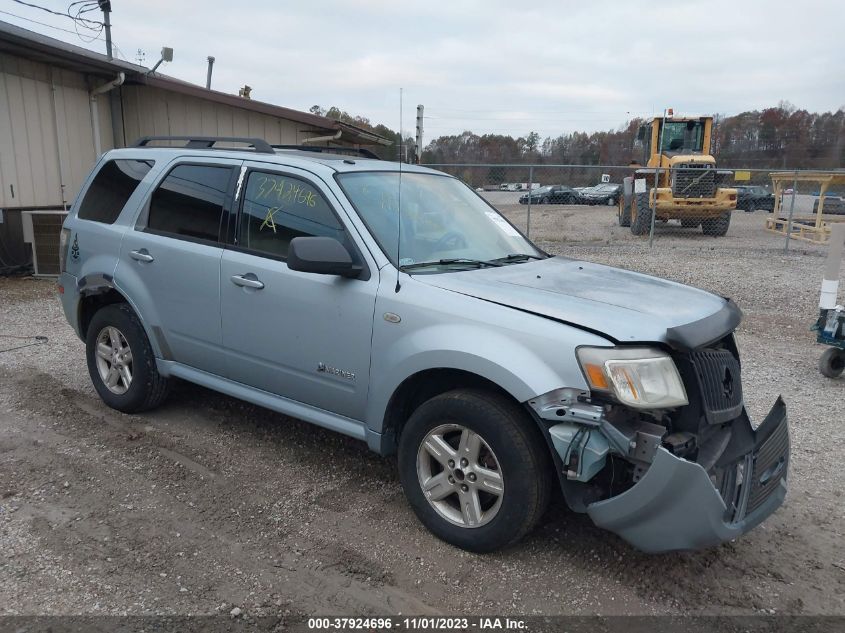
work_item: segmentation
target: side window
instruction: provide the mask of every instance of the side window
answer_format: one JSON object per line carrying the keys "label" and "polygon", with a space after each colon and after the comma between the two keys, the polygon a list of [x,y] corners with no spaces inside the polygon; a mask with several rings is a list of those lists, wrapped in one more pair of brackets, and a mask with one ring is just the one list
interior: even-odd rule
{"label": "side window", "polygon": [[108,160],[94,178],[85,195],[80,205],[78,216],[81,219],[110,224],[114,223],[131,195],[152,167],[155,162],[144,160],[121,160]]}
{"label": "side window", "polygon": [[295,237],[306,236],[333,237],[345,243],[344,230],[328,203],[316,187],[306,181],[286,175],[254,171],[249,174],[245,190],[238,242],[239,246],[282,258],[286,258],[290,241]]}
{"label": "side window", "polygon": [[179,237],[217,242],[219,232],[222,212],[232,173],[231,167],[200,165],[179,165],[173,169],[161,183],[152,196],[148,215],[147,228],[152,231]]}

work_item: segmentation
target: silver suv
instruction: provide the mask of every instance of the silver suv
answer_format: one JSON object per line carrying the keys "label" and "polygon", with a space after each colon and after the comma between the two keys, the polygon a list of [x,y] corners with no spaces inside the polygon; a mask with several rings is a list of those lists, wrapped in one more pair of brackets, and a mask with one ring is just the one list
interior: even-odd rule
{"label": "silver suv", "polygon": [[130,413],[152,408],[164,401],[172,378],[186,380],[363,440],[380,455],[397,454],[401,483],[414,512],[435,535],[459,547],[483,553],[516,542],[540,520],[557,485],[567,505],[643,550],[653,552],[710,546],[739,536],[769,516],[785,499],[789,444],[785,406],[780,399],[755,431],[744,408],[738,351],[733,333],[742,316],[732,301],[663,279],[544,253],[474,191],[455,178],[430,169],[381,161],[349,153],[272,147],[260,139],[171,138],[147,139],[104,155],[90,174],[64,225],[60,290],[66,318],[87,346],[87,362],[94,386],[108,406]]}

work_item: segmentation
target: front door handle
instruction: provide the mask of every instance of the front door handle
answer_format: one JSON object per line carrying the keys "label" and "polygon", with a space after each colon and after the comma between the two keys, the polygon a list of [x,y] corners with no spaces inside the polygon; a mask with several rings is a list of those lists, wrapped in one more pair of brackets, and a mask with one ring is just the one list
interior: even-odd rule
{"label": "front door handle", "polygon": [[130,257],[138,261],[148,263],[154,261],[154,257],[144,248],[138,250],[134,250],[129,253]]}
{"label": "front door handle", "polygon": [[264,285],[253,273],[248,273],[245,275],[234,275],[229,279],[236,285],[243,287],[257,289],[263,289]]}

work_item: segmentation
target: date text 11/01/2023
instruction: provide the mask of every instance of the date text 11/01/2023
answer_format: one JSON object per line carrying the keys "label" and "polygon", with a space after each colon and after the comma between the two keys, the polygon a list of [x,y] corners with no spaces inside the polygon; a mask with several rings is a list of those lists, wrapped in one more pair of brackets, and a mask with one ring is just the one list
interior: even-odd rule
{"label": "date text 11/01/2023", "polygon": [[472,630],[528,630],[525,621],[519,618],[499,617],[424,617],[322,617],[308,618],[307,627],[312,630],[385,630],[396,629],[419,630],[463,631]]}

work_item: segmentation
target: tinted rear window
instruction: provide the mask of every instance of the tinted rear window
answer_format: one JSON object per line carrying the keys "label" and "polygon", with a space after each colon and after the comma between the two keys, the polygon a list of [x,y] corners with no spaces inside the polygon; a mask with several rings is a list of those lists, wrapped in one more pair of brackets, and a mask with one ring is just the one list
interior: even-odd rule
{"label": "tinted rear window", "polygon": [[229,167],[224,167],[201,165],[181,165],[174,168],[162,182],[153,194],[150,205],[147,227],[154,231],[180,237],[217,242],[222,212],[233,170]]}
{"label": "tinted rear window", "polygon": [[154,161],[130,160],[110,160],[104,164],[93,180],[80,205],[78,217],[82,219],[95,221],[109,224],[114,223],[128,200],[139,184],[153,166]]}

